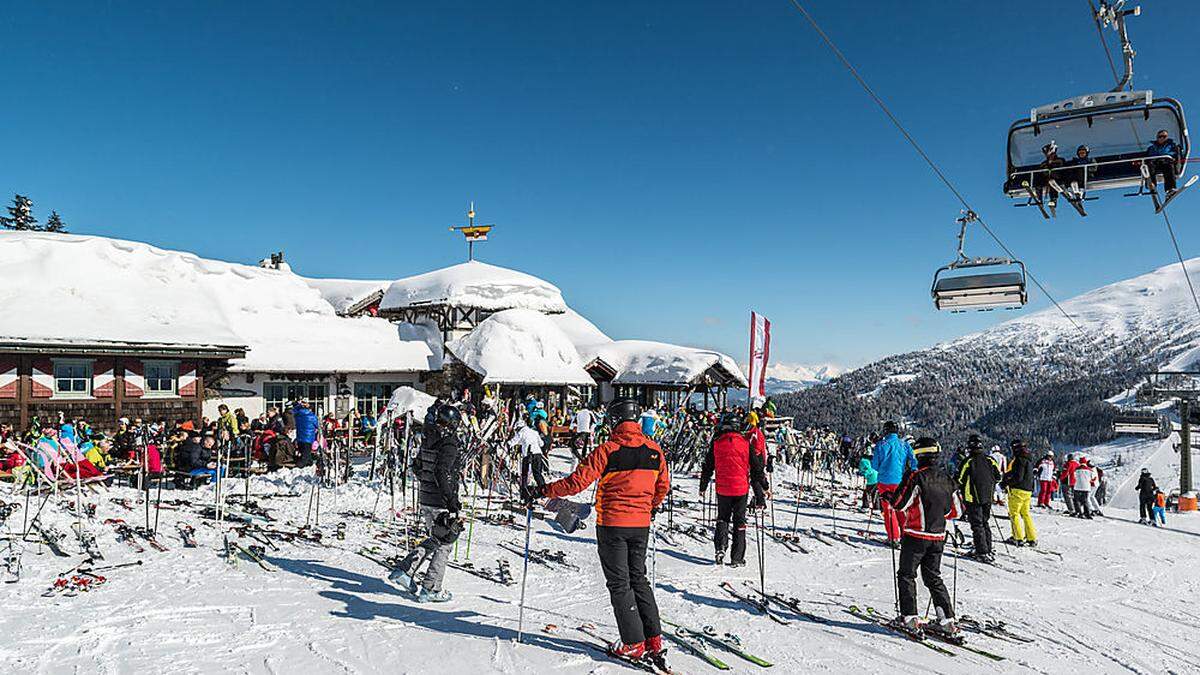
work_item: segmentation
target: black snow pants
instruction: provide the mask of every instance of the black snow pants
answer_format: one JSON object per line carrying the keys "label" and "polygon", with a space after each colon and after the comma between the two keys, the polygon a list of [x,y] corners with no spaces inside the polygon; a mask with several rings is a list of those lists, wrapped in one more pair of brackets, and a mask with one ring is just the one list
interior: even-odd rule
{"label": "black snow pants", "polygon": [[[976,555],[988,554],[993,553],[991,525],[991,508],[992,504],[989,500],[984,502],[967,504],[967,510],[968,520],[971,526],[973,538],[974,550]],[[990,493],[983,498],[991,498]]]}
{"label": "black snow pants", "polygon": [[732,541],[731,562],[740,563],[745,562],[746,538],[746,514],[748,495],[734,496],[727,496],[717,495],[717,520],[715,532],[715,548],[718,553],[726,550],[729,542],[730,526],[732,522]]}
{"label": "black snow pants", "polygon": [[897,575],[898,590],[901,616],[913,616],[918,614],[916,594],[916,576],[919,567],[923,583],[929,591],[934,605],[941,610],[944,617],[953,618],[954,614],[950,596],[941,577],[940,568],[945,541],[935,541],[906,536],[902,538]]}
{"label": "black snow pants", "polygon": [[596,526],[596,535],[601,566],[605,577],[621,641],[626,645],[641,643],[647,638],[661,635],[660,618],[653,591],[646,574],[646,555],[649,537],[649,528]]}
{"label": "black snow pants", "polygon": [[1141,520],[1152,520],[1153,518],[1154,495],[1149,495],[1139,497],[1139,516]]}

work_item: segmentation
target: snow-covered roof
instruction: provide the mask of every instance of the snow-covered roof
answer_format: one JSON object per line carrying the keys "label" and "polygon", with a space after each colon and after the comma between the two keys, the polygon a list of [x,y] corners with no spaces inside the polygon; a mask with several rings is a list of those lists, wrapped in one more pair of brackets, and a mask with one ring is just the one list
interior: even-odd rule
{"label": "snow-covered roof", "polygon": [[720,377],[733,386],[746,387],[747,382],[736,362],[730,357],[719,352],[644,340],[621,340],[582,350],[583,358],[587,361],[598,358],[614,368],[617,374],[613,381],[618,384],[665,385],[693,384],[711,369],[716,369]]}
{"label": "snow-covered roof", "polygon": [[568,308],[564,313],[549,315],[550,320],[562,331],[563,331],[576,347],[581,350],[599,345],[610,343],[614,341],[590,321],[572,309]]}
{"label": "snow-covered roof", "polygon": [[5,272],[0,287],[0,339],[89,343],[97,341],[191,344],[248,345],[247,357],[233,361],[233,371],[380,372],[428,370],[433,353],[423,340],[401,340],[399,327],[379,318],[339,318],[330,303],[298,277],[288,272],[202,258],[193,254],[156,248],[147,244],[102,237],[28,232],[0,232],[0,268]]}
{"label": "snow-covered roof", "polygon": [[383,280],[359,280],[314,278],[300,277],[308,286],[318,291],[325,300],[330,303],[338,314],[346,314],[356,310],[377,296],[381,297],[390,282]]}
{"label": "snow-covered roof", "polygon": [[430,272],[397,280],[389,284],[381,303],[380,311],[389,311],[424,305],[441,305],[476,308],[491,311],[521,308],[547,313],[561,313],[567,309],[560,290],[549,282],[521,272],[476,261],[470,261]]}
{"label": "snow-covered roof", "polygon": [[595,382],[584,369],[582,360],[573,342],[549,317],[536,311],[518,308],[501,311],[491,315],[466,335],[447,344],[445,348],[470,369],[482,376],[485,383],[548,385],[591,385]]}

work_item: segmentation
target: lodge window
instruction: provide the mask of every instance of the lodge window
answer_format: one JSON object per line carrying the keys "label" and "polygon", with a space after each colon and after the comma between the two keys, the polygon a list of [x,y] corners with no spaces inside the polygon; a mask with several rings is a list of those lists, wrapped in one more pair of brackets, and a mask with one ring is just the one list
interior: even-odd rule
{"label": "lodge window", "polygon": [[54,360],[54,371],[55,395],[65,397],[87,397],[91,395],[92,373],[92,362],[84,360]]}
{"label": "lodge window", "polygon": [[387,405],[394,390],[400,385],[391,383],[355,382],[354,391],[357,412],[361,415],[376,415]]}
{"label": "lodge window", "polygon": [[286,403],[301,398],[307,399],[312,410],[320,417],[324,414],[328,389],[327,383],[275,382],[266,382],[263,388],[264,398],[267,408],[276,407],[282,412],[285,408]]}
{"label": "lodge window", "polygon": [[176,396],[178,376],[178,362],[168,361],[143,361],[146,389],[146,396]]}

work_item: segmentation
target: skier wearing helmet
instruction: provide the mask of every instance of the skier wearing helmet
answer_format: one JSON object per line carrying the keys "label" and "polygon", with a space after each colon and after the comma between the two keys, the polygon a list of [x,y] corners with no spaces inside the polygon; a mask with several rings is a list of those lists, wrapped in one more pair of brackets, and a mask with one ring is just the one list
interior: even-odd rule
{"label": "skier wearing helmet", "polygon": [[646,573],[646,555],[649,545],[651,518],[671,488],[664,454],[658,445],[644,434],[638,422],[642,407],[633,399],[618,399],[609,405],[607,418],[612,428],[611,435],[585,458],[569,476],[540,488],[522,485],[523,496],[528,504],[539,498],[562,498],[577,494],[599,480],[595,495],[596,537],[601,565],[607,584],[620,638],[610,646],[610,652],[619,657],[636,661],[648,660],[665,669],[660,618],[653,590]]}
{"label": "skier wearing helmet", "polygon": [[[388,576],[391,581],[416,594],[419,602],[446,602],[452,599],[451,593],[441,588],[451,550],[461,528],[459,514],[461,507],[458,492],[461,444],[457,432],[462,420],[460,411],[453,406],[444,404],[436,408],[434,424],[437,431],[432,442],[422,446],[414,463],[414,472],[419,480],[419,500],[421,521],[430,535],[401,562]],[[415,581],[418,569],[427,560],[429,565],[419,589]]]}
{"label": "skier wearing helmet", "polygon": [[716,565],[723,564],[731,523],[733,527],[730,566],[737,567],[745,565],[747,501],[750,489],[754,490],[753,508],[762,508],[766,502],[767,482],[761,455],[752,451],[749,441],[739,433],[737,417],[728,413],[721,418],[703,463],[700,479],[700,494],[704,495],[715,472],[717,500],[717,520],[714,539]]}

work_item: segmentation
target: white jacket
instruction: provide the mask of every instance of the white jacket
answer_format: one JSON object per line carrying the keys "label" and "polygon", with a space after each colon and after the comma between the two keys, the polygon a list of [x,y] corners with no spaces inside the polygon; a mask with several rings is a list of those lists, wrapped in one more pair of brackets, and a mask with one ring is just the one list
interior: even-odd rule
{"label": "white jacket", "polygon": [[1038,465],[1038,480],[1041,481],[1050,482],[1055,481],[1054,475],[1055,467],[1053,460],[1043,459]]}
{"label": "white jacket", "polygon": [[1081,466],[1074,471],[1075,482],[1073,488],[1075,491],[1091,491],[1093,483],[1095,479],[1095,474],[1093,470],[1090,466]]}
{"label": "white jacket", "polygon": [[595,423],[595,417],[593,412],[586,408],[581,408],[575,415],[573,425],[577,433],[591,434]]}
{"label": "white jacket", "polygon": [[527,426],[521,426],[516,432],[510,442],[510,446],[521,448],[522,457],[526,457],[535,452],[542,453],[542,439],[539,433],[533,429]]}

